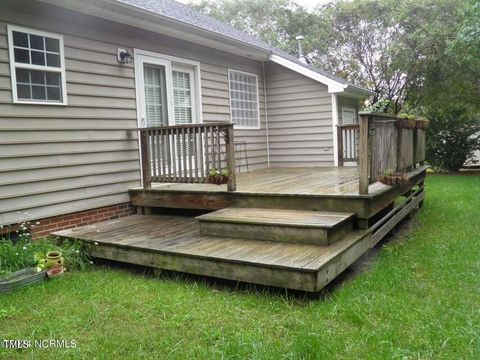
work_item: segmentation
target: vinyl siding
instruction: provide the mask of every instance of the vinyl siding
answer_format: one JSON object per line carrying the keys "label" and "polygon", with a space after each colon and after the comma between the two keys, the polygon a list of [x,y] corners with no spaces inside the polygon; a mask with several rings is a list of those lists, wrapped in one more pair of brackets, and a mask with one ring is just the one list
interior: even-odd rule
{"label": "vinyl siding", "polygon": [[[0,210],[0,225],[16,222],[20,216],[15,212],[28,212],[36,219],[130,201],[126,190],[140,185],[138,143],[136,131],[137,123],[134,70],[133,65],[117,64],[115,55],[117,48],[141,49],[200,62],[201,76],[203,121],[230,121],[228,86],[228,68],[254,73],[259,76],[260,109],[262,130],[238,130],[235,139],[246,141],[250,168],[266,166],[266,148],[262,66],[260,62],[241,58],[186,42],[38,3],[24,0],[2,2],[0,14]],[[7,23],[53,32],[64,36],[68,106],[59,106],[13,104],[12,100],[6,29]]]}
{"label": "vinyl siding", "polygon": [[326,86],[319,83],[274,63],[265,63],[265,70],[267,82],[266,88],[267,97],[270,162],[271,166],[333,166],[333,149],[331,97]]}

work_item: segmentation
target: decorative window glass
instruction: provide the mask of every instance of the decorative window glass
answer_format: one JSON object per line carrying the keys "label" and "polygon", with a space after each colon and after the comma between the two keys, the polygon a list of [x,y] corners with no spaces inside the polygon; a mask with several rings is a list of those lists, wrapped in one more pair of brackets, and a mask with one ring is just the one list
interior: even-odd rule
{"label": "decorative window glass", "polygon": [[32,103],[66,105],[66,86],[64,61],[63,38],[62,36],[30,29],[8,25],[8,35],[13,101],[16,103]]}
{"label": "decorative window glass", "polygon": [[237,128],[254,129],[260,128],[259,113],[258,84],[257,75],[234,70],[229,70],[228,74],[229,76],[230,103],[232,123],[235,123]]}

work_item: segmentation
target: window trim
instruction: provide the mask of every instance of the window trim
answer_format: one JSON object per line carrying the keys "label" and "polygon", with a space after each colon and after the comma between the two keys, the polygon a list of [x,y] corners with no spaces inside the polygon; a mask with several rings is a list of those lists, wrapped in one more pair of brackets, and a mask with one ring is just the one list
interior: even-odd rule
{"label": "window trim", "polygon": [[357,110],[355,108],[344,106],[343,105],[341,109],[342,113],[342,125],[345,125],[344,120],[344,114],[346,111],[351,112],[353,112],[354,116],[354,121],[356,121],[352,124],[356,124],[358,123]]}
{"label": "window trim", "polygon": [[230,119],[230,123],[233,123],[232,99],[231,92],[231,85],[230,74],[233,72],[244,74],[255,77],[255,79],[257,90],[257,125],[253,127],[254,126],[241,126],[234,123],[234,129],[243,130],[257,130],[261,129],[260,112],[259,89],[258,79],[258,75],[256,74],[229,68],[228,71],[228,85],[229,97]]}
{"label": "window trim", "polygon": [[[8,45],[10,69],[10,73],[12,89],[12,102],[16,104],[50,105],[59,106],[63,106],[68,105],[67,96],[65,61],[65,56],[63,35],[43,31],[15,25],[8,24],[7,29]],[[14,57],[13,31],[17,31],[40,36],[53,38],[59,40],[60,60],[60,66],[59,68],[46,65],[40,65],[16,63]],[[16,72],[16,68],[20,68],[32,70],[47,71],[60,73],[61,77],[61,83],[62,101],[60,102],[36,100],[24,100],[18,98],[17,87]]]}
{"label": "window trim", "polygon": [[181,58],[154,52],[134,48],[134,55],[135,81],[137,113],[137,120],[139,127],[143,127],[142,118],[143,113],[142,102],[144,98],[143,81],[143,64],[150,60],[154,63],[154,61],[162,61],[168,63],[169,74],[167,74],[167,87],[168,119],[169,126],[174,126],[173,94],[173,86],[171,78],[172,68],[176,68],[180,69],[181,65],[191,66],[194,73],[192,89],[195,91],[195,96],[192,96],[192,107],[196,107],[192,113],[192,124],[203,124],[202,96],[201,79],[201,73],[200,62]]}

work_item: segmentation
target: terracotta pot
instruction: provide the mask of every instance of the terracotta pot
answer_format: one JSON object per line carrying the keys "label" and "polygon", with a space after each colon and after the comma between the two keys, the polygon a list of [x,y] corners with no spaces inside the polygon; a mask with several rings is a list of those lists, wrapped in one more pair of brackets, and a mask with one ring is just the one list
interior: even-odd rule
{"label": "terracotta pot", "polygon": [[62,267],[63,269],[64,263],[64,259],[62,256],[61,252],[57,251],[51,251],[47,253],[45,265],[47,269],[53,268],[56,267]]}
{"label": "terracotta pot", "polygon": [[64,268],[62,267],[53,267],[47,271],[47,276],[50,278],[55,278],[63,276],[64,272]]}
{"label": "terracotta pot", "polygon": [[398,118],[396,122],[398,128],[411,129],[415,128],[416,124],[416,120],[415,119],[403,118]]}
{"label": "terracotta pot", "polygon": [[416,120],[415,125],[416,128],[419,129],[427,129],[428,125],[429,125],[429,121],[425,119],[421,119],[423,120]]}

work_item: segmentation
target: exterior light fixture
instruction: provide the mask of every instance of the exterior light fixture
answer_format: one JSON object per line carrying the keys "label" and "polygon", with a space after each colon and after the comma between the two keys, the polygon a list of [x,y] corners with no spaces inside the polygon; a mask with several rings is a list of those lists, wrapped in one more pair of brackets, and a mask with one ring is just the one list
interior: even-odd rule
{"label": "exterior light fixture", "polygon": [[129,64],[133,62],[133,55],[128,52],[128,50],[120,48],[118,48],[117,51],[117,61],[120,63],[125,64]]}

